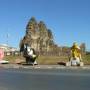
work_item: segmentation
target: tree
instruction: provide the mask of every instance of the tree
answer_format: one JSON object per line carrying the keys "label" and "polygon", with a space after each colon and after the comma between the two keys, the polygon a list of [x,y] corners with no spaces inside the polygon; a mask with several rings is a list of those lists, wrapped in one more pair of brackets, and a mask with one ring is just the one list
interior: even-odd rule
{"label": "tree", "polygon": [[40,21],[38,25],[39,26],[40,36],[40,40],[39,38],[40,42],[40,46],[41,50],[46,51],[47,47],[46,43],[47,45],[46,41],[47,43],[48,37],[48,33],[47,28],[44,22],[42,21]]}
{"label": "tree", "polygon": [[27,43],[29,45],[37,51],[42,52],[52,51],[53,49],[54,44],[52,31],[49,29],[48,30],[44,22],[42,21],[41,20],[38,24],[37,22],[35,18],[36,17],[31,17],[31,18],[26,26],[26,33],[22,40],[20,42],[20,47],[25,44]]}
{"label": "tree", "polygon": [[85,43],[82,43],[80,46],[82,54],[85,54],[86,52],[86,47]]}
{"label": "tree", "polygon": [[26,40],[29,45],[33,48],[38,49],[38,45],[37,40],[39,37],[39,33],[38,24],[35,18],[33,16],[29,21],[26,27],[26,39],[28,40]]}

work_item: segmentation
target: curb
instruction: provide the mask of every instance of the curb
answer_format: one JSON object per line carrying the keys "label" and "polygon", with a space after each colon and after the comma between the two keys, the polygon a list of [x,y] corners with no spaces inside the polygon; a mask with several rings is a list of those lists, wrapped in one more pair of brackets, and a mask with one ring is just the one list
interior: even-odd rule
{"label": "curb", "polygon": [[2,64],[1,63],[0,68],[9,69],[9,68],[14,69],[21,69],[19,68],[26,69],[67,69],[76,70],[80,69],[85,70],[90,70],[90,66],[81,66],[83,67],[75,66],[68,66],[54,65],[39,65],[31,66],[27,65],[29,66],[26,65],[26,66],[15,64]]}

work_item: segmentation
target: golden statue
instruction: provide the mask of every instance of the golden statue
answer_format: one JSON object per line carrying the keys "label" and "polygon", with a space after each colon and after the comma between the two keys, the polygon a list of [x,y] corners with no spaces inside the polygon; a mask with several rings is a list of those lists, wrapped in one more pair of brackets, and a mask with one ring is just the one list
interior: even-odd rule
{"label": "golden statue", "polygon": [[73,58],[73,59],[82,61],[81,55],[81,51],[79,45],[78,47],[77,43],[73,43],[73,46],[71,48],[71,58]]}
{"label": "golden statue", "polygon": [[70,61],[68,62],[66,62],[66,66],[78,66],[76,65],[82,66],[85,64],[82,62],[81,51],[80,47],[76,44],[78,43],[73,43],[72,47],[71,48],[71,52]]}

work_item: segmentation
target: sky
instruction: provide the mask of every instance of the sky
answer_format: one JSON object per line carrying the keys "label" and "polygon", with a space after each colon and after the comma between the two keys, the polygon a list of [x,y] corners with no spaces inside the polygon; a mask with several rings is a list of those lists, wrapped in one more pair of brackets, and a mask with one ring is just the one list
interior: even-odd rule
{"label": "sky", "polygon": [[26,26],[29,20],[33,15],[39,23],[40,19],[41,21],[45,21],[44,22],[48,28],[52,30],[54,36],[54,40],[57,45],[58,43],[58,46],[72,46],[73,42],[77,42],[80,46],[81,43],[85,43],[86,45],[86,49],[89,50],[90,50],[90,38],[89,40],[90,32],[90,0],[0,0],[0,44],[4,44],[7,43],[11,46],[15,47],[19,47],[19,43],[21,39],[22,38],[24,37],[26,29]]}

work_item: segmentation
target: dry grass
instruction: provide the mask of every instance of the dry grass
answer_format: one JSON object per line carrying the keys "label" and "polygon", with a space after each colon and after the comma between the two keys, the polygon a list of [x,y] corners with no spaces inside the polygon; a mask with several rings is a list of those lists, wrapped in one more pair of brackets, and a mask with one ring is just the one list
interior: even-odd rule
{"label": "dry grass", "polygon": [[[58,64],[60,62],[66,62],[70,59],[66,56],[39,56],[37,59],[38,64],[44,64],[42,65],[47,64],[51,65],[54,64]],[[9,63],[13,63],[25,61],[25,60],[26,59],[21,56],[7,56],[3,59],[8,60],[11,62]],[[85,64],[89,64],[90,66],[90,55],[87,55],[83,57],[83,60]]]}
{"label": "dry grass", "polygon": [[90,65],[90,55],[85,55],[83,58],[84,63],[88,65]]}
{"label": "dry grass", "polygon": [[60,62],[66,62],[68,59],[68,57],[64,57],[54,56],[40,56],[40,58],[39,56],[37,60],[39,64],[58,64]]}

